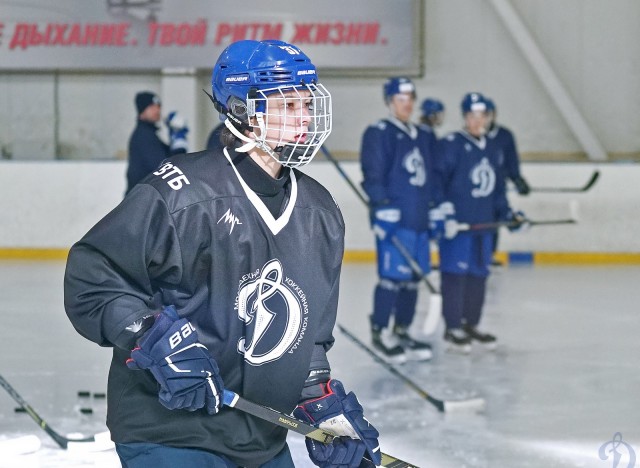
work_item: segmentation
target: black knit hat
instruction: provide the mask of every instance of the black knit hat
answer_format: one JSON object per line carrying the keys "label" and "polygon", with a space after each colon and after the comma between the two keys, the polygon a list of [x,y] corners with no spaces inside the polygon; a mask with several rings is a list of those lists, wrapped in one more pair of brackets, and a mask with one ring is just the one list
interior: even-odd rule
{"label": "black knit hat", "polygon": [[135,104],[139,116],[148,106],[154,104],[162,105],[160,99],[155,93],[148,91],[143,91],[136,94],[135,99]]}

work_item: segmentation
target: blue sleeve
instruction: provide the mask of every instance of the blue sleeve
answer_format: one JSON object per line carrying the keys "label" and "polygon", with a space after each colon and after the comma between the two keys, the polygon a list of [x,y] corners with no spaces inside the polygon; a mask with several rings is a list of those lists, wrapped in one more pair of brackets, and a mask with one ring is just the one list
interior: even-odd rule
{"label": "blue sleeve", "polygon": [[430,142],[430,148],[429,150],[432,179],[430,185],[431,193],[430,195],[433,206],[437,206],[444,201],[444,162],[442,152],[443,141],[436,138],[433,133]]}
{"label": "blue sleeve", "polygon": [[388,196],[386,188],[389,171],[388,163],[390,158],[387,157],[388,149],[384,143],[384,130],[375,126],[369,126],[365,132],[362,139],[360,159],[364,180],[363,179],[362,186],[368,197],[371,205],[376,205],[382,203]]}
{"label": "blue sleeve", "polygon": [[511,131],[503,128],[505,133],[504,140],[504,164],[507,177],[513,180],[520,178],[520,172],[519,155],[516,146],[515,139]]}
{"label": "blue sleeve", "polygon": [[496,185],[494,191],[494,207],[495,219],[499,221],[506,221],[510,220],[511,216],[511,209],[508,200],[506,196],[506,185],[504,177],[496,177]]}
{"label": "blue sleeve", "polygon": [[450,201],[448,192],[450,187],[452,174],[455,168],[457,161],[455,140],[446,138],[439,141],[438,146],[438,155],[440,160],[436,165],[439,175],[439,181],[441,201]]}

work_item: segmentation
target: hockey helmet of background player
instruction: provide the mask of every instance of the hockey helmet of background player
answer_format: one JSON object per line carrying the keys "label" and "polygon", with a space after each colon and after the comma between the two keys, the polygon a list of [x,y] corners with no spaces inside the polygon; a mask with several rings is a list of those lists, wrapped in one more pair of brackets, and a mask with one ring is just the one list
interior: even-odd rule
{"label": "hockey helmet of background player", "polygon": [[488,112],[487,106],[486,99],[481,93],[475,92],[470,92],[465,95],[462,100],[461,105],[461,110],[463,115],[464,115],[470,112]]}
{"label": "hockey helmet of background player", "polygon": [[[308,57],[296,46],[277,40],[256,41],[244,40],[231,44],[222,52],[213,69],[212,76],[212,95],[217,111],[227,118],[224,123],[232,133],[246,144],[235,150],[244,153],[256,147],[265,152],[285,166],[296,167],[309,163],[331,132],[332,122],[330,93],[318,81],[316,68]],[[306,130],[300,135],[300,120],[309,121]],[[248,129],[250,137],[244,134]]]}
{"label": "hockey helmet of background player", "polygon": [[496,109],[495,104],[493,100],[487,97],[484,97],[484,99],[486,106],[486,111],[489,112],[495,112]]}
{"label": "hockey helmet of background player", "polygon": [[493,100],[487,97],[485,97],[486,108],[486,112],[487,112],[489,116],[490,124],[494,121],[496,113],[496,109],[495,104]]}
{"label": "hockey helmet of background player", "polygon": [[444,112],[444,106],[442,102],[436,99],[432,98],[426,98],[422,103],[421,108],[422,114],[425,118],[431,116],[440,112]]}
{"label": "hockey helmet of background player", "polygon": [[415,86],[412,81],[408,78],[404,77],[392,77],[385,82],[383,86],[383,95],[385,103],[389,104],[394,95],[406,93],[410,93],[415,100],[416,96]]}
{"label": "hockey helmet of background player", "polygon": [[421,121],[432,127],[442,125],[444,110],[445,110],[444,105],[440,100],[433,98],[426,98],[421,105]]}

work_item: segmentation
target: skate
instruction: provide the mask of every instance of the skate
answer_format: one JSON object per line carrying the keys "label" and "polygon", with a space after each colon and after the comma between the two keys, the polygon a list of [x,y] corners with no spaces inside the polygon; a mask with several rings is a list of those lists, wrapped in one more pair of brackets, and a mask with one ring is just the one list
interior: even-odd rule
{"label": "skate", "polygon": [[393,330],[395,335],[398,337],[400,344],[403,347],[408,359],[412,360],[423,361],[431,360],[433,356],[431,344],[414,339],[410,336],[406,327],[396,325]]}
{"label": "skate", "polygon": [[372,342],[375,349],[381,357],[390,363],[395,364],[402,364],[407,361],[407,357],[404,348],[398,343],[398,339],[394,335],[386,336],[381,328],[372,325]]}
{"label": "skate", "polygon": [[497,341],[496,337],[488,333],[481,332],[475,327],[466,324],[463,325],[463,329],[471,340],[478,342],[490,350],[495,350],[497,347]]}
{"label": "skate", "polygon": [[469,354],[471,351],[471,339],[463,329],[459,328],[445,330],[444,341],[446,342],[448,351],[454,352],[462,354]]}

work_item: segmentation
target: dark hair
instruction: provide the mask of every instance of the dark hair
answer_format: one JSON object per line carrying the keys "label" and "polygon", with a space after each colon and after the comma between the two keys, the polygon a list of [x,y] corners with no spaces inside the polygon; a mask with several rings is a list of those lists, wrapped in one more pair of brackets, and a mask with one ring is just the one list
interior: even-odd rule
{"label": "dark hair", "polygon": [[222,143],[223,147],[233,147],[237,140],[237,138],[225,125],[224,128],[221,130],[219,138],[220,138],[220,142]]}

